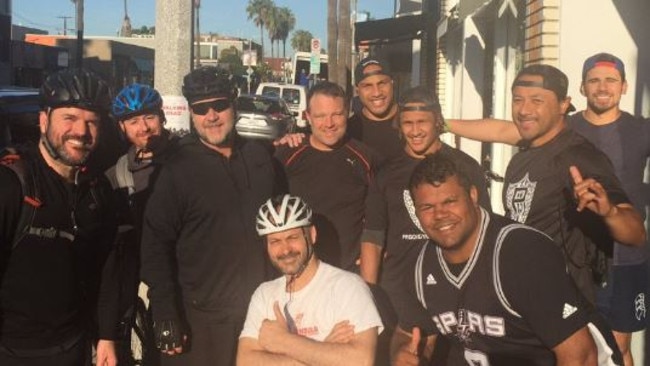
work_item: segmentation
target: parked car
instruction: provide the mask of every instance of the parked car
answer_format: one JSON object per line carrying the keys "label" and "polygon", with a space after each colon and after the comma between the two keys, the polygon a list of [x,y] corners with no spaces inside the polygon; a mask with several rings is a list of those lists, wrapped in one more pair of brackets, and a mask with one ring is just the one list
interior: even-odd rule
{"label": "parked car", "polygon": [[269,95],[283,98],[293,113],[297,120],[298,127],[302,128],[307,127],[306,109],[307,105],[306,98],[306,94],[307,90],[304,86],[300,85],[289,84],[276,82],[264,82],[259,84],[255,94],[262,95]]}
{"label": "parked car", "polygon": [[38,115],[40,110],[39,103],[39,93],[38,89],[9,86],[2,86],[0,89],[0,150],[5,147],[16,144],[21,144],[30,141],[38,141],[40,134]]}
{"label": "parked car", "polygon": [[237,117],[235,128],[240,135],[245,137],[267,139],[273,140],[283,136],[287,133],[294,132],[296,125],[296,121],[292,113],[289,109],[286,103],[282,98],[269,96],[244,94],[239,96],[236,101]]}

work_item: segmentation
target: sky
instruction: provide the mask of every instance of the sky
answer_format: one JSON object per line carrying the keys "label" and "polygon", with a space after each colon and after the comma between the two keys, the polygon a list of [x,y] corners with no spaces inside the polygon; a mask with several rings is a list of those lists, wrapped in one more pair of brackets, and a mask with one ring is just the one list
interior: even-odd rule
{"label": "sky", "polygon": [[[245,9],[249,0],[201,0],[200,17],[200,27],[201,33],[213,32],[222,35],[246,38],[252,38],[254,42],[260,43],[260,30],[247,17]],[[68,34],[75,34],[75,4],[70,0],[13,0],[12,17],[13,24],[43,29],[52,34],[63,34],[63,21],[61,17],[70,16],[67,22]],[[124,16],[124,0],[84,0],[84,35],[112,36],[117,34]],[[301,29],[309,31],[326,45],[327,0],[274,0],[276,6],[289,7],[293,12],[296,18],[295,30]],[[155,25],[155,0],[127,0],[127,9],[133,28]],[[357,0],[357,12],[369,12],[372,19],[391,18],[394,10],[394,0]],[[265,34],[265,45],[269,43]]]}

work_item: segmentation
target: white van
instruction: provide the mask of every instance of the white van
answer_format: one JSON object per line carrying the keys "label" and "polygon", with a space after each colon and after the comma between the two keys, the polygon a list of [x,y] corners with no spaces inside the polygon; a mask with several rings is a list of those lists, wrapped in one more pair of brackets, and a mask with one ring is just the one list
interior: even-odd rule
{"label": "white van", "polygon": [[291,111],[296,117],[297,123],[299,127],[304,128],[308,125],[306,117],[306,88],[303,86],[284,83],[272,82],[263,82],[257,87],[256,94],[261,95],[269,95],[283,98]]}

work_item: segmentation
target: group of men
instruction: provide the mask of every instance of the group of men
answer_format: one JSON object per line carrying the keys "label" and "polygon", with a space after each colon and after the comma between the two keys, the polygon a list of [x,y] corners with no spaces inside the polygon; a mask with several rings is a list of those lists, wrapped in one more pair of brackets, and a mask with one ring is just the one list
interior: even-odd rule
{"label": "group of men", "polygon": [[[579,135],[565,123],[570,104],[567,75],[545,64],[523,68],[512,85],[514,124],[501,121],[445,121],[436,95],[422,86],[407,90],[395,102],[393,80],[381,61],[367,57],[355,68],[355,86],[362,108],[349,119],[349,99],[342,87],[328,81],[314,85],[307,93],[307,115],[312,133],[278,140],[274,155],[260,142],[240,138],[235,130],[237,90],[228,75],[210,67],[195,69],[183,78],[183,92],[190,105],[192,133],[178,140],[165,130],[161,96],[154,88],[137,84],[126,86],[111,103],[108,88],[98,75],[78,69],[51,75],[42,86],[41,139],[36,147],[16,152],[0,166],[0,243],[3,249],[1,298],[0,360],[3,365],[88,365],[93,343],[98,365],[115,365],[122,302],[135,300],[140,279],[147,285],[154,324],[154,339],[164,365],[351,364],[417,365],[432,359],[447,365],[557,364],[568,365],[623,364],[630,365],[629,333],[645,323],[645,314],[619,306],[625,297],[646,293],[645,257],[636,258],[646,239],[641,214],[635,209],[643,173],[628,170],[630,156],[637,166],[650,155],[648,124],[621,113],[620,132],[638,126],[633,144],[597,144],[609,158]],[[492,213],[484,172],[472,158],[440,141],[444,129],[489,141],[496,125],[500,138],[525,142],[507,170],[504,196],[507,218]],[[606,93],[624,83],[624,66],[616,57],[597,55],[585,62],[582,89],[589,102],[582,125],[598,117],[607,125],[612,103],[618,112],[618,99]],[[84,164],[96,145],[109,111],[131,146],[106,174],[94,174]],[[634,276],[613,266],[597,306],[607,323],[596,313],[596,286],[604,282],[613,247],[614,258],[634,259]]]}

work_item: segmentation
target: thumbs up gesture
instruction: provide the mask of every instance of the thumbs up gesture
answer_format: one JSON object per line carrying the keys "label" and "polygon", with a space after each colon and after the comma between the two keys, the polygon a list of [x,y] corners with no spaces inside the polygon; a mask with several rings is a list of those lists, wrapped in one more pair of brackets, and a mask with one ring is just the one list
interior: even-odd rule
{"label": "thumbs up gesture", "polygon": [[[418,366],[420,361],[418,353],[419,353],[419,347],[421,336],[420,329],[417,327],[412,328],[412,333],[409,340],[403,343],[395,356],[394,356],[392,364],[395,366]],[[401,336],[405,338],[408,337],[408,333],[400,330],[396,330],[396,332],[402,332]]]}

